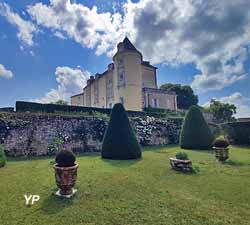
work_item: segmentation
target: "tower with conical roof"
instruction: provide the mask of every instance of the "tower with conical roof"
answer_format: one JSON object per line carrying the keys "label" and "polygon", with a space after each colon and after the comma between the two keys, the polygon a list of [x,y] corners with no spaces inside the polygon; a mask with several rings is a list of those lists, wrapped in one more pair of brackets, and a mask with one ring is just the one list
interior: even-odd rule
{"label": "tower with conical roof", "polygon": [[117,45],[117,51],[113,58],[114,63],[115,67],[114,72],[114,85],[116,86],[114,95],[115,97],[115,102],[120,102],[124,105],[126,109],[133,109],[137,111],[141,111],[142,107],[142,90],[141,92],[142,76],[141,71],[142,55],[135,47],[126,36],[124,40]]}

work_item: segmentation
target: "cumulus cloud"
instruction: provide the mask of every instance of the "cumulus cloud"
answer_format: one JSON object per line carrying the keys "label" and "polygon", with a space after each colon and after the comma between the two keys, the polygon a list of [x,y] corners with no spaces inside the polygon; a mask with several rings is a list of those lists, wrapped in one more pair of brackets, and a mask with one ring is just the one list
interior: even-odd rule
{"label": "cumulus cloud", "polygon": [[8,78],[12,78],[13,76],[13,75],[12,71],[8,70],[3,66],[5,65],[0,64],[0,77]]}
{"label": "cumulus cloud", "polygon": [[106,13],[97,13],[97,7],[95,6],[91,9],[81,4],[71,3],[70,0],[50,0],[50,4],[37,3],[28,7],[27,10],[28,12],[36,23],[41,26],[52,29],[56,36],[62,31],[68,37],[74,39],[78,43],[85,47],[92,48],[96,48],[96,52],[98,55],[107,52],[111,51],[111,49],[122,37],[122,19],[120,14],[116,13],[112,14],[108,12]]}
{"label": "cumulus cloud", "polygon": [[6,19],[9,23],[13,25],[18,29],[18,33],[17,36],[23,43],[24,44],[28,46],[32,46],[33,44],[33,36],[38,30],[36,26],[31,22],[23,19],[16,13],[14,13],[11,9],[8,4],[4,3],[0,3],[0,15],[6,18]]}
{"label": "cumulus cloud", "polygon": [[135,41],[146,57],[156,63],[166,62],[173,65],[185,63],[194,63],[200,72],[193,78],[192,87],[199,91],[215,90],[219,90],[233,83],[246,78],[249,74],[244,68],[244,63],[246,59],[246,48],[250,43],[250,0],[231,1],[223,0],[213,0],[209,1],[203,0],[142,0],[137,3],[133,3],[129,2],[126,6],[127,13],[124,19],[132,18],[128,26],[133,27],[134,33]]}
{"label": "cumulus cloud", "polygon": [[[237,107],[236,111],[237,111],[236,117],[250,117],[250,97],[247,97],[243,96],[240,92],[236,92],[232,94],[231,95],[219,98],[213,98],[220,101],[224,103],[228,103],[233,104]],[[203,105],[205,106],[209,106],[209,103],[207,103]]]}
{"label": "cumulus cloud", "polygon": [[123,6],[124,13],[99,13],[96,5],[91,9],[82,4],[78,4],[69,0],[50,0],[49,4],[37,3],[28,7],[27,11],[38,25],[51,29],[56,36],[60,37],[59,33],[62,32],[69,38],[73,39],[84,47],[95,48],[97,55],[107,53],[110,57],[114,52],[116,44],[126,35],[132,40],[145,57],[153,63],[164,63],[168,65],[179,65],[188,63],[192,63],[196,66],[200,73],[195,76],[191,86],[198,91],[219,90],[249,76],[249,72],[245,71],[244,64],[247,57],[247,48],[250,44],[250,0],[244,0],[233,1],[223,0],[144,0],[134,3],[129,0]]}
{"label": "cumulus cloud", "polygon": [[86,71],[79,69],[75,69],[65,66],[61,67],[57,67],[55,72],[56,80],[58,84],[57,88],[51,90],[45,94],[45,96],[39,99],[34,100],[34,101],[43,103],[47,103],[54,102],[58,100],[64,100],[69,101],[70,97],[71,96],[77,93],[82,92],[83,87],[85,86],[88,78],[89,78],[90,74],[88,71]]}

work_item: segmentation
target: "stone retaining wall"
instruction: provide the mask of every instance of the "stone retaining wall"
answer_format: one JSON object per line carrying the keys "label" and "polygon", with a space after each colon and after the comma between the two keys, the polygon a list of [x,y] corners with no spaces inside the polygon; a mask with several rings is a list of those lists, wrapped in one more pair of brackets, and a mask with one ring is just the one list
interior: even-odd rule
{"label": "stone retaining wall", "polygon": [[[51,155],[56,153],[54,146],[55,140],[60,139],[63,143],[59,148],[70,149],[77,153],[100,151],[103,137],[108,122],[108,118],[85,117],[79,116],[58,115],[50,114],[22,113],[0,113],[0,144],[3,144],[5,149],[6,155],[14,157],[23,156],[32,156]],[[181,124],[181,119],[171,119],[163,120],[155,119],[151,117],[146,118],[131,118],[131,124],[135,131],[140,144],[146,146],[154,146],[178,143]]]}

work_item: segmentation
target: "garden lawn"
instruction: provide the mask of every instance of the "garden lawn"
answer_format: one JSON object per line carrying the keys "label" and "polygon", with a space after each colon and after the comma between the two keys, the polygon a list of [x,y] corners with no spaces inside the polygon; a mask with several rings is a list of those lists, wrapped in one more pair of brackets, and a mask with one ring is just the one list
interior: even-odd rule
{"label": "garden lawn", "polygon": [[[162,224],[166,225],[183,224],[191,225],[222,224],[230,224],[245,225],[250,224],[250,148],[231,147],[229,163],[222,164],[217,162],[213,154],[202,151],[186,151],[192,160],[196,172],[189,175],[174,171],[169,168],[169,158],[181,149],[175,146],[160,148],[145,148],[141,160],[120,161],[102,160],[98,154],[76,157],[79,164],[78,177],[76,187],[79,191],[73,199],[59,199],[52,194],[56,189],[53,168],[51,162],[52,158],[27,160],[23,161],[9,161],[4,168],[0,168],[0,225],[40,224],[57,225],[91,224],[124,225],[129,224],[133,225],[140,224],[158,225]],[[40,201],[31,206],[25,206],[24,194],[35,194],[40,195]]]}

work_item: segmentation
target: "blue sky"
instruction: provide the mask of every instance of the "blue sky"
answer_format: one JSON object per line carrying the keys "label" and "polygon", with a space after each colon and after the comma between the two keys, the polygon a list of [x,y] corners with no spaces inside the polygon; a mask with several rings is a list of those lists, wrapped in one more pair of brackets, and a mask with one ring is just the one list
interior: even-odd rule
{"label": "blue sky", "polygon": [[65,0],[49,0],[45,1],[29,0],[16,1],[12,0],[0,0],[0,107],[13,106],[16,100],[47,102],[59,99],[69,100],[69,96],[81,91],[89,75],[104,71],[110,62],[117,43],[127,35],[144,56],[144,60],[149,60],[158,67],[158,85],[168,82],[191,85],[199,97],[200,105],[207,103],[212,98],[235,104],[239,110],[237,116],[250,116],[250,56],[249,52],[250,38],[250,2],[246,0],[240,0],[235,3],[230,3],[226,0],[196,1],[145,0],[135,1],[107,1],[103,0],[89,1],[77,0],[73,1]]}

